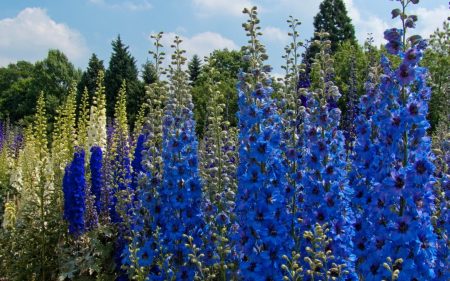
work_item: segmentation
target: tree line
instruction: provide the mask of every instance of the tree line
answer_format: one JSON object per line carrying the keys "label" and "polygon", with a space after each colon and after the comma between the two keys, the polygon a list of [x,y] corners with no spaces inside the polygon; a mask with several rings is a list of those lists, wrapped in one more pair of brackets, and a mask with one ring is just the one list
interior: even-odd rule
{"label": "tree line", "polygon": [[[113,118],[113,110],[122,81],[126,80],[127,106],[127,117],[132,127],[145,97],[145,86],[153,83],[158,79],[155,65],[149,61],[138,67],[137,62],[119,35],[112,43],[112,52],[108,65],[94,53],[90,58],[86,70],[77,69],[64,53],[58,50],[49,50],[46,58],[35,63],[19,61],[0,68],[0,119],[21,126],[29,124],[36,107],[37,98],[42,91],[47,101],[46,110],[50,123],[53,124],[57,108],[66,100],[69,89],[74,82],[78,86],[77,101],[80,105],[82,93],[87,90],[91,103],[99,71],[105,72],[106,108],[108,118]],[[333,78],[343,95],[338,104],[343,113],[343,119],[350,109],[349,96],[351,91],[355,91],[357,96],[362,94],[370,65],[378,61],[382,53],[387,54],[383,47],[374,46],[370,35],[363,45],[357,43],[354,27],[342,1],[325,0],[321,3],[319,11],[314,20],[315,34],[322,31],[330,33],[331,51],[335,64],[335,72]],[[208,77],[204,70],[213,67],[218,70],[217,77],[213,77],[213,81],[220,81],[220,91],[225,93],[225,108],[223,116],[232,126],[236,126],[237,98],[235,87],[237,80],[236,74],[241,68],[244,72],[248,66],[242,59],[242,50],[218,50],[213,51],[205,60],[194,54],[188,64],[189,79],[193,90],[194,113],[197,124],[197,133],[202,136],[206,118],[208,97],[205,96]],[[445,21],[442,28],[437,30],[430,38],[430,46],[425,53],[422,64],[430,69],[429,81],[434,89],[428,117],[433,131],[441,119],[448,118],[449,99],[448,94],[448,85],[450,66],[449,22]],[[312,59],[318,51],[314,44],[308,44],[318,38],[313,37],[303,45],[304,51],[300,58],[308,73]],[[282,83],[275,82],[275,87],[281,87]],[[354,85],[352,90],[349,85]]]}

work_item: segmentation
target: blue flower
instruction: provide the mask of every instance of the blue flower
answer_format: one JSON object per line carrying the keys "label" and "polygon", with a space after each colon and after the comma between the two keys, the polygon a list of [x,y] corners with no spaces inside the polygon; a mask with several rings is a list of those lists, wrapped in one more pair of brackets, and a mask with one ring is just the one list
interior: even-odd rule
{"label": "blue flower", "polygon": [[415,72],[413,68],[411,68],[411,66],[405,63],[402,63],[396,72],[396,77],[401,85],[407,85],[414,81],[416,73]]}
{"label": "blue flower", "polygon": [[[282,264],[281,256],[287,252],[292,242],[286,226],[288,219],[288,214],[283,195],[286,187],[285,168],[281,161],[281,120],[269,95],[273,90],[267,85],[258,84],[251,93],[246,93],[239,89],[240,96],[239,103],[239,120],[240,128],[246,128],[240,131],[239,140],[241,147],[239,152],[238,181],[238,188],[235,211],[239,229],[235,239],[238,256],[242,257],[239,264],[239,274],[243,280],[277,280],[282,278],[281,264]],[[249,124],[247,120],[252,120]]]}
{"label": "blue flower", "polygon": [[137,253],[137,255],[138,261],[140,266],[145,267],[152,265],[153,261],[153,251],[152,246],[153,246],[151,241],[146,241],[146,243],[141,247],[139,249]]}
{"label": "blue flower", "polygon": [[421,59],[423,54],[416,48],[410,48],[410,49],[406,51],[404,58],[404,63],[407,64],[412,65],[416,65]]}
{"label": "blue flower", "polygon": [[[400,258],[404,261],[399,269],[399,280],[434,280],[434,269],[436,239],[432,229],[430,215],[433,209],[432,187],[434,180],[432,176],[434,167],[430,161],[432,158],[429,139],[426,135],[426,130],[429,126],[426,117],[428,109],[426,103],[429,98],[429,89],[426,85],[426,70],[418,66],[422,57],[422,48],[416,46],[404,53],[400,51],[392,52],[404,60],[397,69],[393,70],[388,59],[384,57],[381,62],[384,71],[371,106],[367,103],[371,98],[368,94],[361,104],[361,115],[356,119],[361,123],[357,128],[357,151],[362,153],[354,156],[353,169],[351,180],[358,196],[353,202],[353,208],[357,214],[357,220],[359,227],[354,230],[366,239],[354,239],[361,251],[358,258],[358,272],[368,280],[382,280],[391,275],[382,266],[388,256],[394,261]],[[402,31],[388,30],[385,34],[386,39],[391,43],[397,44]],[[364,248],[360,245],[364,242]]]}
{"label": "blue flower", "polygon": [[134,158],[131,164],[132,170],[133,171],[132,175],[131,188],[134,190],[136,190],[138,186],[139,176],[143,173],[145,172],[143,167],[142,164],[142,153],[144,149],[144,143],[146,139],[145,135],[144,134],[140,134],[137,140],[137,142],[134,154]]}
{"label": "blue flower", "polygon": [[85,225],[84,216],[86,207],[85,204],[85,176],[84,159],[85,155],[84,150],[77,150],[74,154],[72,162],[66,166],[63,182],[64,204],[64,218],[69,224],[69,233],[76,236],[80,235],[85,232]]}
{"label": "blue flower", "polygon": [[96,209],[98,214],[100,214],[105,206],[102,206],[102,194],[104,186],[102,168],[103,170],[102,157],[102,150],[99,146],[95,146],[90,149],[91,155],[90,161],[91,183],[91,191],[95,198],[94,201],[94,205]]}

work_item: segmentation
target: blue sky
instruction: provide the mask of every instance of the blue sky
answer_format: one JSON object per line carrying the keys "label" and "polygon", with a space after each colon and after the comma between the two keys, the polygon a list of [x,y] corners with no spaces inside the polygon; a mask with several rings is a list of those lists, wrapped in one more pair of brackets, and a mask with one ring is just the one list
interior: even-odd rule
{"label": "blue sky", "polygon": [[[181,35],[188,55],[198,54],[202,57],[219,48],[239,49],[246,41],[241,25],[246,19],[241,13],[242,8],[257,5],[260,10],[261,23],[264,34],[262,41],[267,46],[270,62],[277,71],[282,63],[283,48],[288,42],[286,20],[290,14],[302,22],[300,29],[301,37],[305,39],[310,38],[313,30],[312,22],[321,1],[317,0],[0,0],[0,67],[21,59],[32,61],[43,59],[50,47],[62,50],[77,67],[85,68],[91,54],[95,53],[108,64],[111,51],[111,42],[119,33],[140,65],[149,58],[148,51],[151,47],[150,34],[160,31],[166,32],[164,43],[168,47],[175,34]],[[377,43],[382,43],[382,32],[388,27],[397,25],[397,21],[391,20],[390,11],[398,3],[387,0],[344,0],[355,27],[358,40],[363,42],[368,32],[372,32]],[[427,38],[450,14],[447,0],[424,0],[412,9],[419,17],[417,32]]]}

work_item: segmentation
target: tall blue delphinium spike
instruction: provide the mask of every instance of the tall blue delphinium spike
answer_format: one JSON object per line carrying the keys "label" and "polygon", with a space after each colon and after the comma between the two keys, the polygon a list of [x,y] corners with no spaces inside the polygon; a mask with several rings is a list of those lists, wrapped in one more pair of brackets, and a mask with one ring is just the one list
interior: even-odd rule
{"label": "tall blue delphinium spike", "polygon": [[126,82],[123,80],[118,96],[115,108],[113,128],[111,139],[109,142],[108,151],[109,154],[106,160],[110,166],[109,174],[104,174],[108,179],[108,183],[110,190],[109,214],[111,221],[117,230],[117,237],[115,242],[114,260],[116,264],[117,272],[117,276],[116,280],[128,280],[127,275],[125,271],[122,267],[122,254],[125,247],[130,236],[130,232],[132,221],[132,206],[134,198],[134,190],[130,188],[131,178],[131,157],[128,128],[126,113]]}
{"label": "tall blue delphinium spike", "polygon": [[90,149],[91,155],[90,163],[91,181],[91,192],[94,197],[94,205],[96,209],[98,214],[102,213],[104,206],[102,206],[102,193],[104,188],[103,181],[103,175],[102,171],[103,167],[103,155],[102,150],[99,146],[95,146]]}
{"label": "tall blue delphinium spike", "polygon": [[[146,86],[146,99],[144,105],[146,112],[142,128],[142,133],[139,137],[133,163],[133,176],[132,185],[136,186],[136,200],[133,205],[132,223],[130,231],[131,237],[126,248],[124,247],[122,263],[126,265],[130,275],[139,281],[147,278],[151,280],[166,280],[171,277],[166,275],[162,265],[168,260],[161,251],[160,229],[166,222],[166,218],[161,216],[162,207],[158,192],[161,188],[163,171],[162,154],[162,122],[167,89],[165,81],[161,81],[159,77],[163,70],[161,66],[165,55],[161,50],[162,31],[160,33],[152,35],[156,51],[149,51],[153,56],[158,79],[155,83]],[[136,174],[136,170],[141,172]],[[136,155],[140,151],[140,155]]]}
{"label": "tall blue delphinium spike", "polygon": [[370,67],[368,78],[365,84],[365,93],[360,99],[358,107],[358,115],[355,120],[355,129],[356,137],[354,147],[354,152],[351,156],[352,169],[349,173],[349,185],[353,189],[353,193],[351,205],[355,216],[354,230],[355,234],[353,242],[354,244],[354,252],[357,258],[356,263],[356,268],[357,274],[361,272],[359,268],[362,261],[372,254],[368,245],[372,232],[373,224],[367,219],[371,211],[367,206],[372,200],[372,190],[374,178],[379,172],[381,159],[377,143],[377,130],[372,121],[373,115],[377,112],[380,98],[380,91],[377,84],[379,78],[377,72],[377,66]]}
{"label": "tall blue delphinium spike", "polygon": [[238,189],[236,201],[236,217],[239,227],[236,237],[237,249],[240,260],[239,267],[239,272],[241,280],[281,280],[283,276],[281,267],[283,262],[282,257],[291,246],[292,240],[288,232],[289,221],[284,198],[284,189],[286,185],[285,175],[286,171],[283,164],[280,146],[281,136],[281,119],[278,114],[276,104],[271,97],[273,90],[271,86],[271,82],[267,77],[268,67],[263,66],[263,62],[267,59],[263,45],[258,40],[259,21],[255,7],[243,11],[249,16],[249,20],[243,25],[250,38],[251,45],[247,47],[245,59],[249,60],[251,68],[251,73],[240,73],[238,86],[239,122],[239,144]]}
{"label": "tall blue delphinium spike", "polygon": [[101,193],[101,200],[100,207],[101,205],[100,219],[105,222],[111,222],[111,210],[113,206],[113,198],[114,180],[112,175],[113,173],[113,163],[114,155],[115,151],[111,149],[113,141],[114,127],[111,121],[108,121],[106,128],[107,136],[106,143],[106,147],[109,149],[102,150],[102,167],[101,172],[103,176],[103,182],[104,180],[103,189]]}
{"label": "tall blue delphinium spike", "polygon": [[198,247],[202,246],[199,236],[203,223],[200,207],[202,192],[198,170],[197,147],[197,142],[195,134],[195,124],[192,111],[193,106],[186,72],[182,68],[186,60],[183,56],[184,51],[180,49],[181,40],[177,36],[174,41],[174,51],[172,64],[169,71],[170,75],[170,89],[165,109],[163,125],[163,146],[162,150],[163,168],[163,182],[158,192],[161,202],[160,220],[161,224],[161,234],[165,252],[171,255],[170,263],[177,280],[193,280],[195,270],[188,257],[189,252],[186,236],[192,237]]}
{"label": "tall blue delphinium spike", "polygon": [[[144,148],[144,144],[146,140],[146,135],[142,133],[138,136],[135,148],[133,160],[131,163],[132,169],[132,175],[130,187],[135,193],[131,195],[132,204],[130,204],[129,217],[129,227],[126,231],[128,237],[125,245],[122,251],[121,260],[122,265],[127,269],[129,276],[133,276],[134,280],[144,280],[147,275],[147,270],[144,268],[151,265],[152,256],[147,252],[151,250],[146,248],[147,233],[151,233],[151,229],[146,226],[149,222],[149,212],[144,206],[144,202],[145,198],[143,194],[145,190],[145,182],[143,179],[145,176],[145,171],[142,164],[142,155]],[[141,254],[144,250],[145,251],[142,256]]]}
{"label": "tall blue delphinium spike", "polygon": [[144,148],[144,144],[146,140],[145,135],[141,133],[138,137],[136,147],[134,152],[134,156],[133,160],[131,164],[133,173],[132,172],[131,188],[135,191],[138,187],[138,180],[141,173],[144,173],[144,169],[142,165],[142,153]]}
{"label": "tall blue delphinium spike", "polygon": [[[368,220],[374,225],[368,245],[370,254],[361,266],[362,271],[367,280],[378,280],[391,277],[393,269],[399,269],[398,280],[433,280],[435,274],[433,269],[435,265],[436,239],[430,219],[433,209],[432,191],[434,180],[432,176],[434,167],[431,161],[430,140],[426,135],[426,130],[429,126],[426,116],[428,110],[427,103],[430,97],[430,89],[426,84],[427,70],[418,65],[427,43],[418,36],[413,36],[408,39],[410,46],[407,50],[406,30],[414,27],[417,17],[413,15],[407,15],[405,10],[408,5],[419,1],[400,1],[402,9],[395,9],[392,13],[395,17],[401,13],[402,29],[389,29],[384,34],[387,41],[386,49],[390,54],[398,56],[402,61],[398,69],[392,69],[387,58],[382,58],[383,74],[380,85],[381,97],[378,111],[373,117],[373,122],[378,131],[377,144],[379,151],[380,167],[373,180],[373,189]],[[383,264],[388,258],[396,263],[388,270]]]}
{"label": "tall blue delphinium spike", "polygon": [[63,182],[64,204],[64,219],[69,223],[69,233],[75,236],[80,235],[85,232],[85,224],[84,220],[85,206],[85,184],[84,150],[79,150],[74,153],[73,161],[66,167]]}
{"label": "tall blue delphinium spike", "polygon": [[354,55],[352,55],[350,63],[350,73],[349,88],[348,90],[346,104],[345,103],[346,110],[343,115],[342,119],[342,123],[341,127],[344,133],[345,141],[345,148],[348,156],[353,150],[355,138],[355,119],[357,115],[357,101],[358,97],[357,92],[356,69],[355,65],[356,59]]}
{"label": "tall blue delphinium spike", "polygon": [[[311,231],[316,223],[322,225],[327,223],[330,230],[329,236],[334,240],[329,245],[335,260],[328,260],[324,268],[332,268],[334,263],[339,267],[331,274],[340,280],[355,279],[354,270],[354,261],[352,239],[354,233],[352,228],[353,216],[349,203],[351,193],[347,183],[346,160],[343,132],[338,129],[340,117],[340,110],[336,107],[330,105],[330,101],[335,104],[340,96],[339,90],[333,83],[327,79],[333,71],[332,61],[329,53],[330,41],[325,41],[327,34],[319,33],[321,41],[316,41],[320,49],[312,65],[311,75],[312,81],[311,89],[308,93],[308,107],[304,108],[305,116],[303,131],[305,135],[304,159],[305,164],[302,170],[302,181],[304,189],[303,199],[299,206],[302,212],[302,231]],[[307,243],[302,244],[302,255],[306,254]],[[308,268],[308,264],[304,264],[304,268]]]}

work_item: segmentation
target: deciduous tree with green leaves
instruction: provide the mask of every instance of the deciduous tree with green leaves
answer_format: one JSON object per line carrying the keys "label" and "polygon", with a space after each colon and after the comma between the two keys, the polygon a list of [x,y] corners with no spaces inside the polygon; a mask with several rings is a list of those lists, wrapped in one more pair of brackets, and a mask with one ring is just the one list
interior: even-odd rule
{"label": "deciduous tree with green leaves", "polygon": [[222,50],[215,50],[208,58],[207,63],[202,67],[213,68],[217,70],[214,75],[219,77],[207,77],[208,75],[204,73],[200,74],[196,83],[192,89],[192,94],[194,106],[194,117],[196,121],[196,130],[199,135],[202,136],[204,130],[206,118],[206,110],[208,101],[210,97],[206,94],[209,86],[207,82],[209,78],[215,81],[221,81],[220,85],[218,85],[218,90],[222,93],[223,101],[225,105],[223,112],[224,121],[230,122],[231,126],[237,126],[236,113],[238,109],[237,102],[237,96],[235,88],[237,81],[236,74],[242,68],[245,72],[248,68],[248,62],[242,61],[243,53],[240,51],[224,49]]}
{"label": "deciduous tree with green leaves", "polygon": [[432,88],[432,94],[429,106],[429,112],[428,117],[431,127],[431,131],[434,131],[438,123],[442,120],[450,118],[450,93],[449,89],[450,85],[450,21],[444,21],[442,29],[438,29],[430,36],[430,46],[424,54],[424,58],[422,63],[424,66],[429,68],[430,74],[429,81]]}

